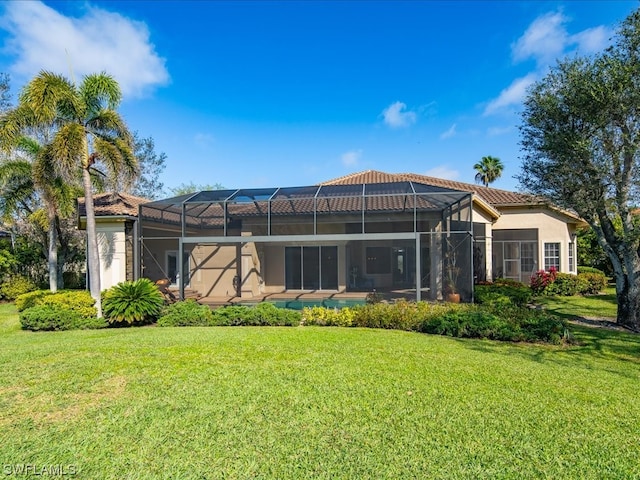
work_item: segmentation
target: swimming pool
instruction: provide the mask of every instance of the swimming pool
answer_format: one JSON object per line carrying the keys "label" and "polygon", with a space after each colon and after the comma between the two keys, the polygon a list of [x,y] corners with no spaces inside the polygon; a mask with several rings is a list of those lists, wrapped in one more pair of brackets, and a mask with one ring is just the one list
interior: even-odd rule
{"label": "swimming pool", "polygon": [[[338,309],[346,307],[351,307],[359,305],[364,305],[367,301],[364,299],[332,299],[287,299],[267,300],[268,303],[272,303],[279,308],[284,308],[296,310],[301,310],[306,307],[312,307],[319,306],[329,308],[336,308]],[[245,304],[248,305],[256,305],[254,304]]]}

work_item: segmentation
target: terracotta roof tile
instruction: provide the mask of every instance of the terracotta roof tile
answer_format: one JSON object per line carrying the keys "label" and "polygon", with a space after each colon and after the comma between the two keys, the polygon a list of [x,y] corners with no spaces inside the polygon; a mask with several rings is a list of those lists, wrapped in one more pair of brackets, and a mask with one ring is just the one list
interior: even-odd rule
{"label": "terracotta roof tile", "polygon": [[[142,204],[148,203],[150,200],[132,195],[123,193],[117,193],[113,192],[94,195],[94,207],[96,216],[109,216],[113,215],[134,216],[138,216],[138,207]],[[80,218],[86,216],[85,197],[80,197],[78,200],[78,210]]]}
{"label": "terracotta roof tile", "polygon": [[410,181],[426,185],[441,187],[468,192],[472,192],[486,202],[493,206],[516,205],[522,205],[534,203],[539,203],[534,197],[524,194],[466,183],[409,173],[389,173],[373,170],[358,172],[321,183],[324,185],[356,184],[361,183],[382,183],[389,182]]}

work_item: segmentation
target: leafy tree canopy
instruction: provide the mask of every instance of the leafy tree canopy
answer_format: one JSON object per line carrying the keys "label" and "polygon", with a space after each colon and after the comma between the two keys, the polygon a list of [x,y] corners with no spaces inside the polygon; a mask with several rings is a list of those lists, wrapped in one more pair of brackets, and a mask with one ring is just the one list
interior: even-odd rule
{"label": "leafy tree canopy", "polygon": [[191,193],[195,193],[201,191],[219,190],[223,190],[225,187],[218,183],[214,184],[197,184],[192,181],[188,183],[183,183],[175,187],[169,189],[174,197],[175,196],[183,195]]}
{"label": "leafy tree canopy", "polygon": [[574,210],[591,225],[600,245],[610,258],[615,276],[618,299],[618,322],[640,331],[640,229],[635,228],[634,211],[639,199],[640,175],[640,9],[624,20],[616,32],[613,45],[602,53],[589,57],[577,57],[560,61],[547,76],[533,85],[525,101],[520,130],[524,156],[519,180],[526,189],[562,207]]}

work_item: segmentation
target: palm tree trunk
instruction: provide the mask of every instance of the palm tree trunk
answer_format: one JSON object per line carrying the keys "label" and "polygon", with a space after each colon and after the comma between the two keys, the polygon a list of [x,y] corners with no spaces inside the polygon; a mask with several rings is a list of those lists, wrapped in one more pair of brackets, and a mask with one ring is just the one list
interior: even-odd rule
{"label": "palm tree trunk", "polygon": [[87,260],[89,275],[89,284],[91,296],[94,298],[98,318],[102,318],[101,299],[100,295],[101,291],[100,278],[100,265],[94,208],[91,180],[88,167],[82,169],[82,174],[85,197],[86,218],[87,226]]}
{"label": "palm tree trunk", "polygon": [[51,292],[56,292],[58,287],[58,258],[57,239],[56,216],[56,211],[53,202],[49,200],[47,203],[47,210],[49,226],[48,229],[48,263],[49,285]]}

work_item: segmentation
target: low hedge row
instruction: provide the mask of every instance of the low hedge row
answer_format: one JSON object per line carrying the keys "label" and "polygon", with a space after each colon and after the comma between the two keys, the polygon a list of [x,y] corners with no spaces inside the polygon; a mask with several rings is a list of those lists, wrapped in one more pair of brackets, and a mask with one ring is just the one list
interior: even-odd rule
{"label": "low hedge row", "polygon": [[163,327],[178,326],[295,326],[300,325],[301,313],[297,311],[277,308],[273,304],[265,302],[252,307],[242,305],[224,306],[213,311],[207,306],[199,304],[193,300],[187,300],[182,302],[178,302],[165,307],[158,321],[158,325]]}
{"label": "low hedge row", "polygon": [[103,328],[108,325],[104,319],[97,319],[97,313],[94,305],[95,301],[87,291],[75,290],[62,290],[54,293],[48,290],[38,290],[18,296],[15,303],[20,313],[19,317],[23,329],[35,331],[44,330],[44,331],[95,328]]}

